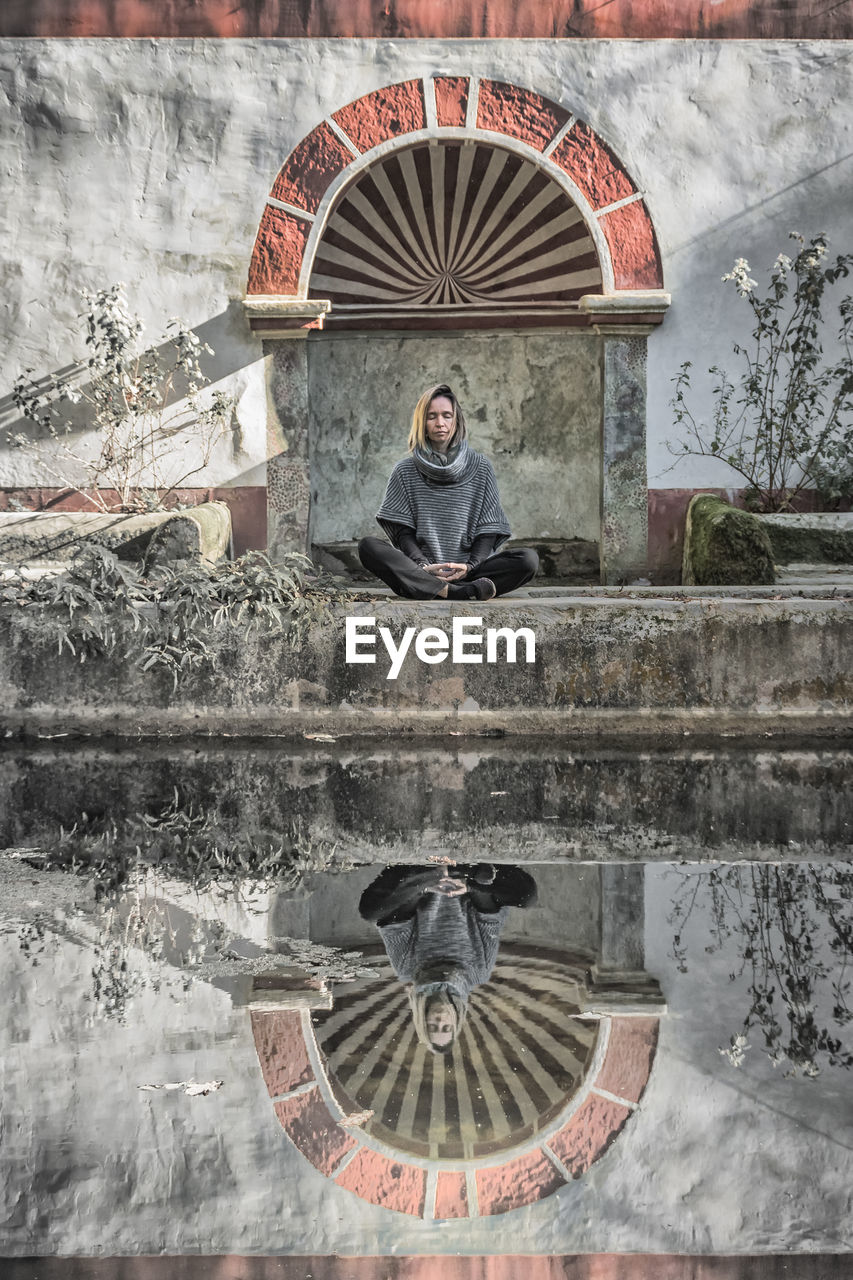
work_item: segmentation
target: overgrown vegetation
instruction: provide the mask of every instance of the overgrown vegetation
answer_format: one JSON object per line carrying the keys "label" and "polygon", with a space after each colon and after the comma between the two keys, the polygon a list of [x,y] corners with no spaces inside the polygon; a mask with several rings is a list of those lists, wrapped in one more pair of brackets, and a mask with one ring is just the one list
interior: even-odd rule
{"label": "overgrown vegetation", "polygon": [[[13,856],[40,871],[78,877],[92,888],[95,905],[90,1001],[91,1018],[126,1021],[134,999],[146,990],[168,989],[178,997],[197,978],[208,980],[248,973],[268,973],[289,965],[339,982],[371,974],[360,964],[361,955],[291,939],[276,939],[273,950],[250,956],[232,951],[233,938],[218,915],[217,901],[239,904],[244,911],[269,910],[269,891],[294,889],[306,873],[331,869],[336,846],[309,838],[298,822],[274,838],[245,833],[226,834],[208,813],[175,790],[171,801],[150,811],[130,811],[117,816],[81,814],[71,828],[61,828],[40,847],[14,850]],[[21,953],[34,965],[45,959],[49,938],[61,936],[65,927],[46,912],[16,926]],[[198,893],[179,911],[169,902],[176,885]],[[350,868],[347,862],[335,862],[341,871]],[[187,931],[188,909],[194,918]]]}
{"label": "overgrown vegetation", "polygon": [[[216,446],[230,428],[234,400],[220,390],[208,391],[210,380],[201,369],[201,357],[215,354],[182,320],[172,319],[155,346],[146,346],[142,321],[130,313],[123,283],[95,293],[84,292],[87,355],[68,371],[34,377],[34,369],[26,369],[13,385],[13,399],[22,417],[32,423],[36,432],[11,434],[12,442],[30,455],[57,484],[80,493],[98,511],[138,512],[164,508],[171,494],[208,465]],[[78,437],[90,431],[97,434],[96,453],[90,454]]]}
{"label": "overgrown vegetation", "polygon": [[691,389],[691,362],[684,362],[676,379],[672,406],[681,437],[668,445],[675,457],[696,456],[716,457],[727,463],[745,482],[747,506],[762,512],[791,511],[803,489],[816,489],[831,506],[853,495],[853,299],[849,294],[835,302],[838,346],[833,359],[824,356],[825,306],[832,304],[831,287],[850,274],[853,254],[843,254],[828,262],[826,237],[818,234],[807,243],[802,235],[791,233],[798,248],[794,258],[780,253],[771,271],[768,291],[761,296],[747,260],[740,258],[722,280],[731,284],[752,312],[751,342],[746,346],[734,344],[734,354],[741,359],[741,373],[733,375],[716,365],[708,370],[713,378],[713,411],[708,419],[695,417],[687,402]]}
{"label": "overgrown vegetation", "polygon": [[850,985],[846,972],[848,958],[853,952],[853,870],[847,864],[760,865],[714,869],[709,872],[680,872],[680,886],[674,897],[669,919],[676,929],[672,953],[681,973],[688,970],[688,926],[696,935],[705,916],[710,936],[704,952],[735,951],[738,960],[729,975],[731,983],[745,985],[747,1006],[742,1025],[719,1050],[735,1066],[740,1066],[757,1039],[772,1063],[789,1075],[817,1076],[824,1066],[853,1067],[853,1051],[842,1042],[841,1033],[851,1022]]}
{"label": "overgrown vegetation", "polygon": [[227,834],[217,827],[210,814],[182,797],[176,789],[170,802],[153,811],[128,812],[117,817],[82,813],[71,828],[60,828],[48,847],[18,852],[43,870],[61,870],[91,877],[97,901],[113,895],[150,870],[202,892],[216,886],[228,895],[248,893],[258,886],[294,887],[305,872],[327,868],[335,851],[334,845],[315,843],[296,823],[274,839],[245,834]]}
{"label": "overgrown vegetation", "polygon": [[[269,911],[269,892],[295,888],[306,873],[331,869],[336,846],[310,839],[297,822],[276,836],[224,832],[204,810],[175,791],[170,802],[147,811],[129,811],[118,816],[81,813],[71,828],[61,828],[39,847],[4,851],[6,856],[37,870],[80,880],[94,900],[94,913],[69,912],[74,922],[69,933],[66,913],[39,909],[22,921],[0,924],[0,931],[16,933],[22,955],[35,966],[47,959],[50,944],[65,936],[90,935],[92,948],[91,990],[87,994],[92,1018],[126,1021],[134,999],[146,990],[167,990],[178,998],[196,978],[208,980],[243,974],[268,973],[290,966],[340,982],[366,975],[358,954],[289,939],[271,939],[272,949],[251,956],[232,948],[236,940],[221,919],[221,904],[238,904],[242,911]],[[334,862],[343,871],[351,864]]]}
{"label": "overgrown vegetation", "polygon": [[285,634],[294,647],[301,645],[311,624],[327,622],[334,592],[306,557],[290,553],[281,564],[273,564],[263,553],[251,550],[237,560],[210,564],[201,560],[145,571],[142,566],[124,562],[108,549],[94,545],[86,547],[61,575],[28,580],[20,572],[0,583],[0,602],[39,611],[39,621],[48,639],[81,661],[118,653],[145,670],[165,668],[172,676],[175,687],[184,675],[214,665],[216,653],[209,643],[212,631],[221,628],[260,628],[275,634]]}

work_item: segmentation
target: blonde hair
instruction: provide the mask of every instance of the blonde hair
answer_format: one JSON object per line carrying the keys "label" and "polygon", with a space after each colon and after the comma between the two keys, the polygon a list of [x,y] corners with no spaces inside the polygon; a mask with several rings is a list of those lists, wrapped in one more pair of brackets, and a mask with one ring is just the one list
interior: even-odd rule
{"label": "blonde hair", "polygon": [[411,452],[417,447],[424,449],[429,447],[426,429],[426,419],[429,406],[436,397],[443,396],[450,400],[454,413],[454,433],[450,442],[450,446],[458,444],[466,438],[467,430],[464,416],[455,394],[447,384],[439,384],[423,392],[415,407],[408,439],[408,448]]}
{"label": "blonde hair", "polygon": [[446,1046],[435,1046],[430,1039],[426,1024],[429,1006],[438,998],[435,991],[426,992],[417,990],[413,984],[407,984],[407,995],[411,1007],[414,1026],[419,1041],[433,1054],[447,1054],[451,1052],[454,1044],[462,1029],[467,1013],[467,1003],[455,992],[448,990],[443,994],[453,1011],[453,1035],[451,1041]]}

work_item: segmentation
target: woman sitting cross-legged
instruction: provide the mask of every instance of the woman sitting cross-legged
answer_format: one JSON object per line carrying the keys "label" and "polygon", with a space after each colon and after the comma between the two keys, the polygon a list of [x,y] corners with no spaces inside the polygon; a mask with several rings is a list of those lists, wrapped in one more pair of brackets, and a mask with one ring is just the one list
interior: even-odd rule
{"label": "woman sitting cross-legged", "polygon": [[391,543],[375,537],[364,538],[359,545],[361,564],[387,584],[397,595],[413,599],[487,600],[511,591],[532,579],[539,565],[536,551],[527,548],[501,549],[511,533],[500,499],[492,463],[468,446],[464,416],[452,389],[444,383],[425,391],[415,407],[408,443],[409,455],[394,466],[377,519]]}

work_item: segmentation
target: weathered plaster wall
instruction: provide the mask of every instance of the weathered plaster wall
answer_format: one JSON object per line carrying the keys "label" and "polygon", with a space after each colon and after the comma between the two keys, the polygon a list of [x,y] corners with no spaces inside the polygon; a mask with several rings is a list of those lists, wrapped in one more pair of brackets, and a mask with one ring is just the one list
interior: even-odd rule
{"label": "weathered plaster wall", "polygon": [[599,527],[601,377],[597,337],[565,332],[556,334],[443,334],[416,336],[319,337],[308,342],[311,434],[312,543],[327,543],[376,533],[375,517],[392,465],[405,455],[412,408],[425,387],[446,381],[453,387],[465,411],[471,445],[493,460],[504,504],[515,538],[582,538],[598,542]]}
{"label": "weathered plaster wall", "polygon": [[[239,305],[264,200],[286,154],[328,114],[376,87],[435,71],[486,76],[530,86],[585,119],[624,162],[642,191],[654,220],[673,306],[662,328],[648,340],[649,478],[654,487],[731,484],[725,466],[693,460],[669,471],[670,381],[682,360],[726,363],[744,318],[719,278],[738,254],[759,270],[772,264],[791,229],[828,232],[836,248],[846,247],[850,191],[851,119],[849,85],[853,47],[845,42],[571,41],[529,40],[513,44],[492,40],[117,41],[7,40],[0,43],[0,160],[5,196],[0,217],[0,338],[5,354],[0,410],[17,370],[63,368],[79,351],[75,334],[80,290],[122,279],[152,331],[177,312],[193,323],[218,352],[210,373],[238,396],[238,430],[203,483],[258,483],[268,450],[261,344],[249,335]],[[0,456],[0,485],[45,483],[15,453]]]}
{"label": "weathered plaster wall", "polygon": [[[852,1179],[849,1083],[843,1071],[828,1071],[816,1080],[782,1078],[756,1048],[737,1071],[717,1052],[744,1017],[743,993],[729,978],[730,959],[704,952],[702,903],[683,974],[669,956],[673,928],[667,920],[672,884],[655,891],[668,869],[646,872],[646,968],[660,979],[668,1004],[652,1075],[638,1111],[609,1151],[585,1175],[536,1205],[499,1218],[429,1224],[367,1204],[324,1178],[297,1153],[280,1129],[263,1083],[246,1010],[233,1007],[226,993],[199,982],[184,994],[179,983],[137,995],[124,1026],[110,1020],[87,1026],[94,955],[88,942],[48,936],[35,966],[8,933],[1,941],[9,994],[0,1017],[4,1126],[1,1233],[4,1254],[276,1253],[305,1254],[659,1251],[701,1253],[849,1251]],[[138,1085],[190,1079],[223,1079],[223,1088],[207,1097],[139,1092]]]}

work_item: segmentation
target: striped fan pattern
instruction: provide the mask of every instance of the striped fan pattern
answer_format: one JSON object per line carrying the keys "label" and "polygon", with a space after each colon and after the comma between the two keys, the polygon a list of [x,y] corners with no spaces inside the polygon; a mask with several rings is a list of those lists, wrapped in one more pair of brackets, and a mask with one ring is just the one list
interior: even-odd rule
{"label": "striped fan pattern", "polygon": [[364,1131],[400,1151],[431,1160],[475,1159],[511,1148],[531,1138],[560,1113],[579,1086],[591,1061],[598,1035],[598,1022],[577,1017],[574,979],[555,957],[504,948],[489,982],[473,991],[465,1024],[450,1055],[432,1055],[417,1041],[404,988],[385,959],[374,962],[384,976],[336,989],[334,1010],[312,1014],[319,1045],[338,1101],[349,1112],[373,1111],[373,1117],[363,1124]]}
{"label": "striped fan pattern", "polygon": [[565,303],[602,290],[602,277],[593,241],[580,214],[563,190],[535,165],[507,151],[480,144],[449,144],[416,146],[375,163],[346,193],[332,212],[316,252],[310,284],[310,296],[330,298],[337,305],[424,307]]}

